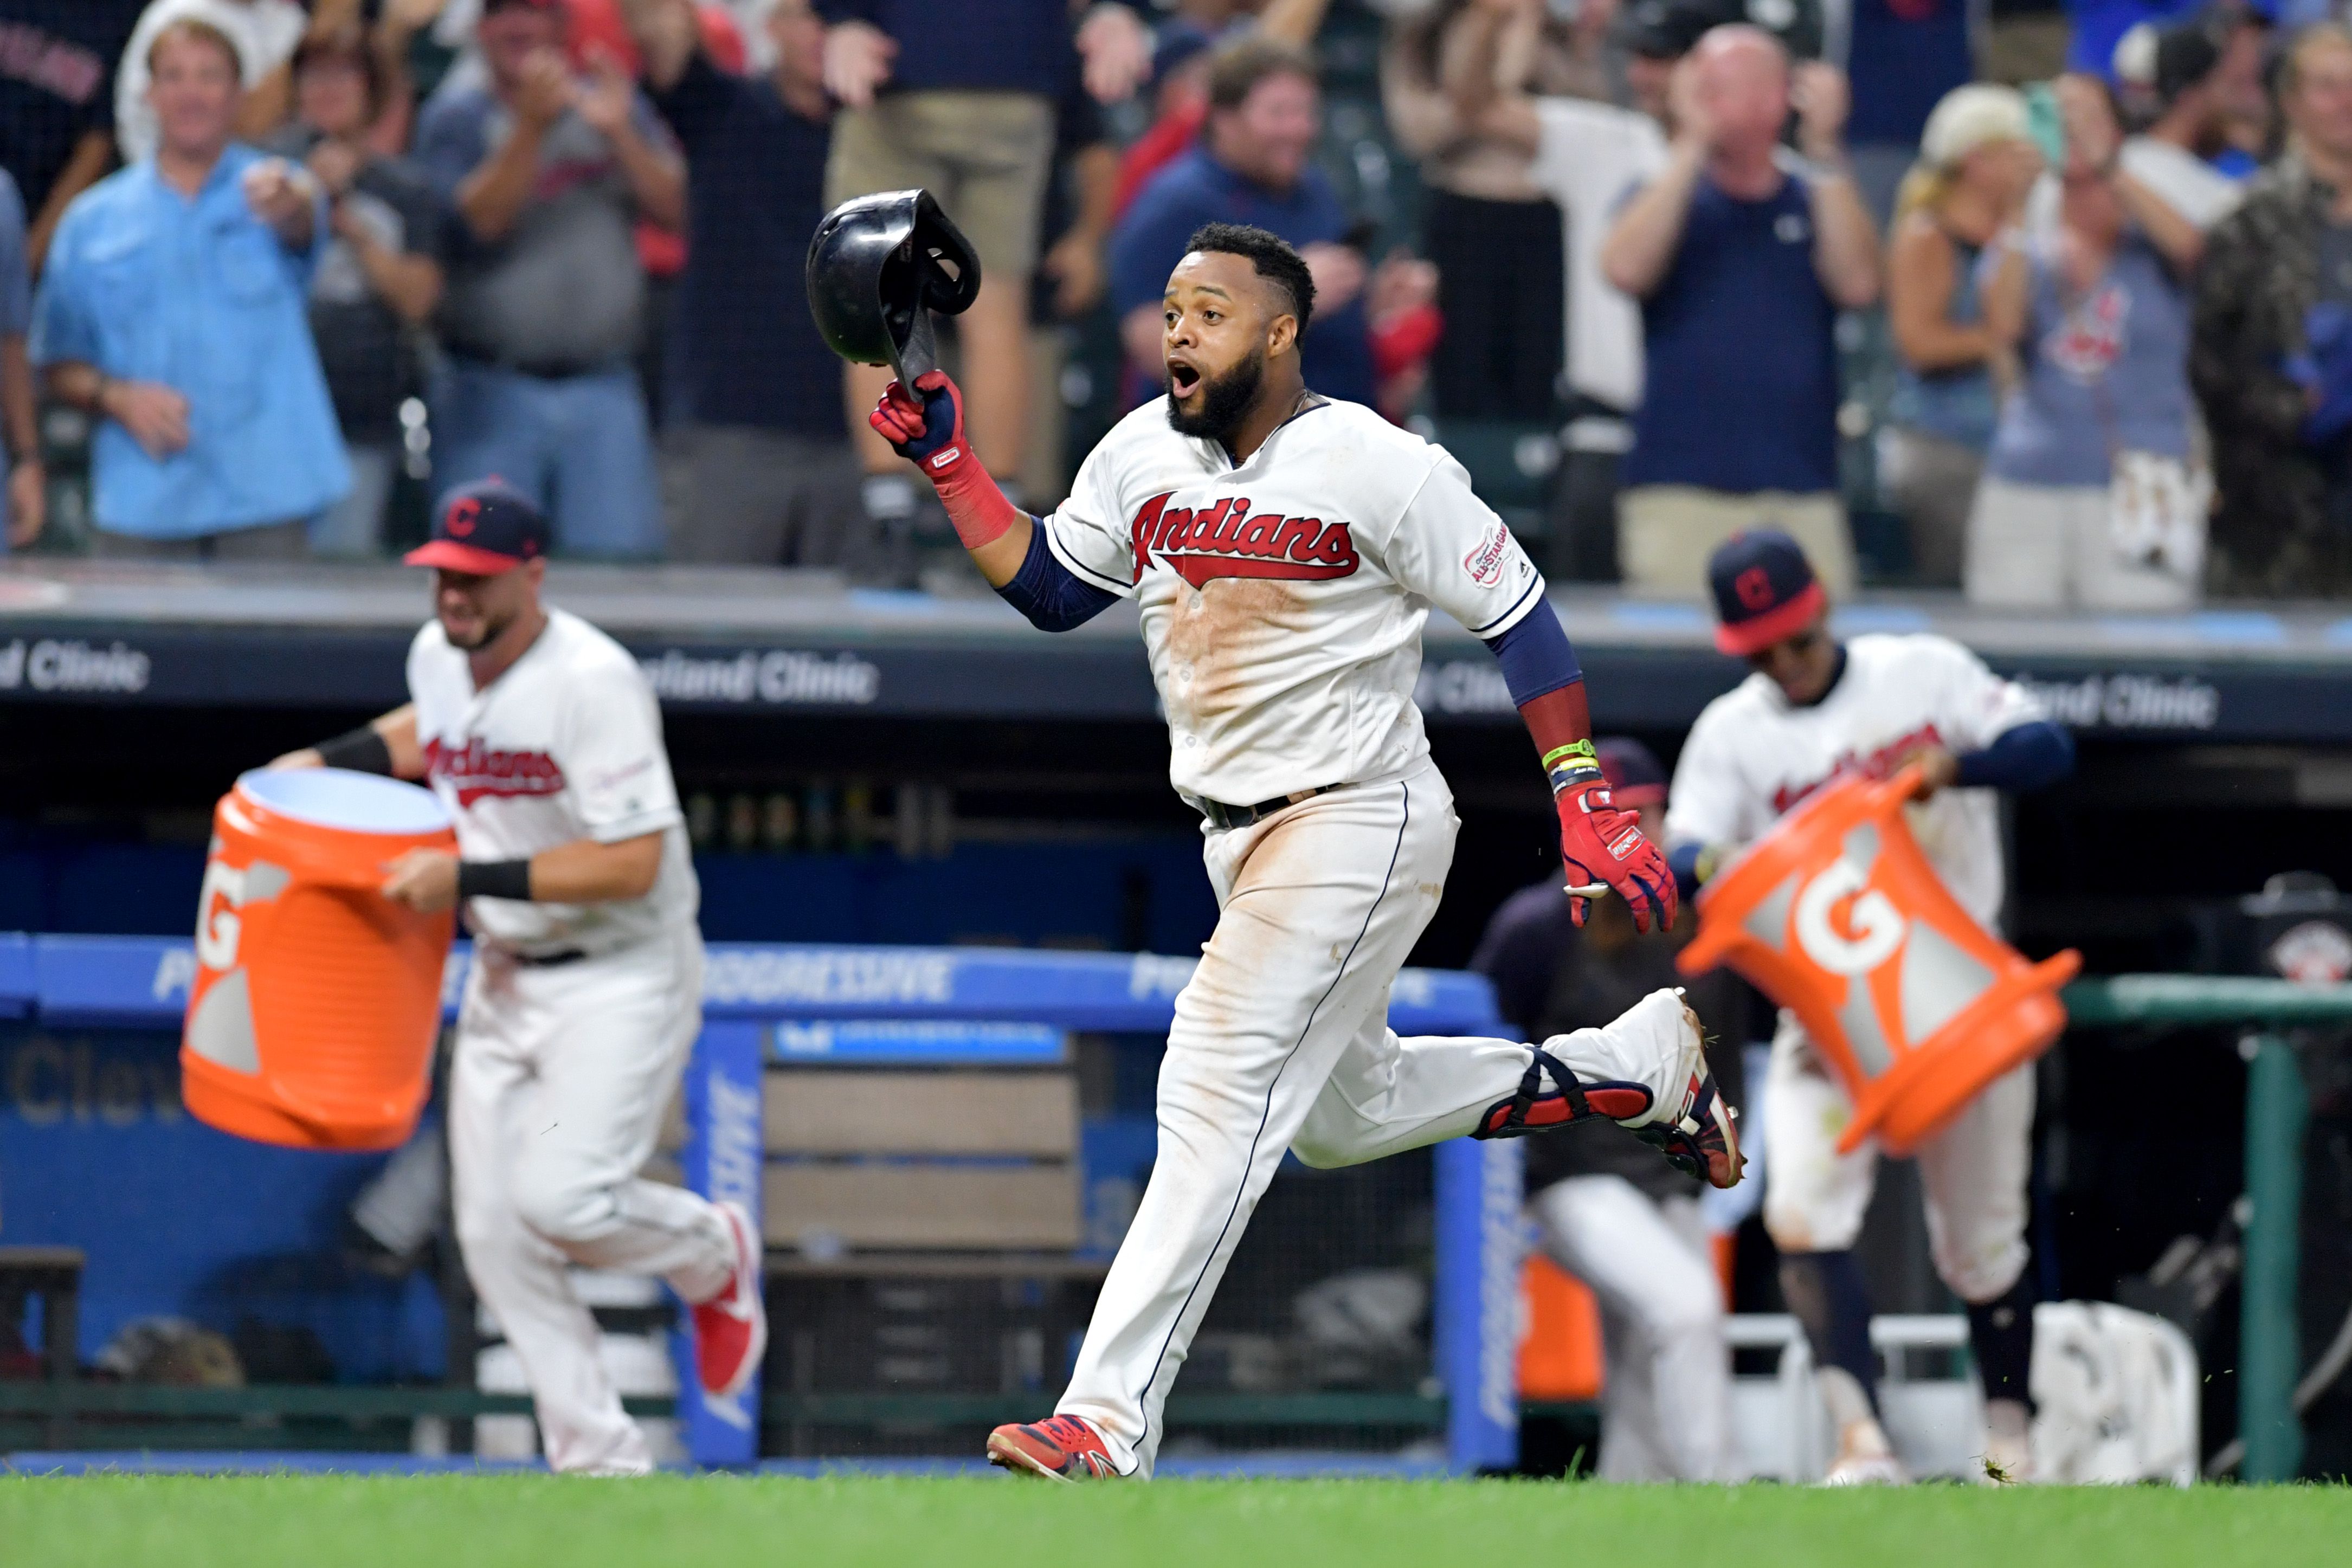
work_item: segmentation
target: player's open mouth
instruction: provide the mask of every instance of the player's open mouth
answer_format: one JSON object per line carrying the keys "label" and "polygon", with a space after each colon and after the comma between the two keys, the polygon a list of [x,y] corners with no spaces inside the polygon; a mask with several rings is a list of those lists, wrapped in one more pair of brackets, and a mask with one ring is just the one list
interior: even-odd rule
{"label": "player's open mouth", "polygon": [[1168,364],[1170,382],[1172,391],[1181,398],[1187,395],[1200,382],[1202,376],[1198,369],[1187,363],[1171,361]]}

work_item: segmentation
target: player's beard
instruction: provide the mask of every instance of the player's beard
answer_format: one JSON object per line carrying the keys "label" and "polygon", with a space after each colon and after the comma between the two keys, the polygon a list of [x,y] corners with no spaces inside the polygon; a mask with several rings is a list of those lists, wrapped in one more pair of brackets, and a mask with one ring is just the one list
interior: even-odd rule
{"label": "player's beard", "polygon": [[468,653],[478,652],[495,643],[515,620],[513,612],[502,615],[486,612],[481,614],[478,631],[467,641],[449,633],[446,621],[444,624],[445,636],[454,648]]}
{"label": "player's beard", "polygon": [[1171,392],[1168,408],[1169,424],[1181,435],[1224,441],[1237,429],[1255,402],[1262,388],[1266,363],[1266,354],[1262,346],[1219,377],[1203,377],[1199,388],[1201,402],[1199,413],[1187,415]]}

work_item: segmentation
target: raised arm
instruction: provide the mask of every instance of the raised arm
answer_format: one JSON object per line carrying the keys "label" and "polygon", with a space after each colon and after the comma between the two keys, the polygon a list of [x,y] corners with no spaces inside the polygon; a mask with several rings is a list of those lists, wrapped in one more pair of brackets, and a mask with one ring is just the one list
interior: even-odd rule
{"label": "raised arm", "polygon": [[1822,61],[1809,61],[1796,68],[1792,88],[1799,118],[1799,149],[1814,166],[1808,186],[1815,235],[1814,268],[1824,290],[1842,309],[1864,309],[1878,301],[1882,261],[1877,229],[1852,174],[1841,138],[1852,99],[1844,72]]}
{"label": "raised arm", "polygon": [[589,83],[576,95],[580,116],[606,138],[641,216],[674,233],[685,227],[687,190],[684,162],[666,141],[657,141],[640,118],[640,103],[635,82],[610,55],[601,55],[593,64]]}
{"label": "raised arm", "polygon": [[1675,132],[1665,166],[1624,205],[1602,245],[1600,258],[1602,274],[1613,287],[1636,298],[1646,298],[1664,281],[1678,251],[1707,152],[1713,128],[1692,61],[1687,57],[1675,68],[1671,85]]}
{"label": "raised arm", "polygon": [[530,199],[537,181],[544,133],[572,103],[574,88],[562,57],[551,50],[532,58],[526,66],[523,83],[513,108],[511,131],[455,188],[455,206],[475,237],[488,245],[504,240]]}

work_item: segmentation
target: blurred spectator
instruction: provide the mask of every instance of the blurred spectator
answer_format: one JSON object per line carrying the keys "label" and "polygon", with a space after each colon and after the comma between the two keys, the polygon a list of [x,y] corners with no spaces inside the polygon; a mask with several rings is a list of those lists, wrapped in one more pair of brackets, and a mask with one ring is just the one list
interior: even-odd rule
{"label": "blurred spectator", "polygon": [[[1026,298],[1036,263],[1041,204],[1052,166],[1055,102],[1072,36],[1069,0],[961,0],[950,17],[932,0],[818,0],[828,22],[824,81],[843,109],[833,141],[824,195],[828,205],[875,192],[926,187],[974,246],[983,277],[979,298],[956,321],[969,432],[974,448],[999,482],[1018,481],[1031,415]],[[1106,103],[1129,95],[1150,68],[1150,42],[1134,13],[1122,5],[1097,5],[1076,35],[1088,91]],[[891,377],[888,368],[850,365],[845,377],[855,439],[868,474],[898,476],[901,466],[864,421]]]}
{"label": "blurred spectator", "polygon": [[1114,202],[1114,217],[1123,215],[1146,183],[1170,162],[1181,155],[1196,140],[1208,116],[1207,78],[1215,41],[1207,31],[1180,17],[1162,23],[1156,30],[1151,73],[1147,85],[1152,117],[1147,127],[1121,153]]}
{"label": "blurred spectator", "polygon": [[[2246,31],[2219,15],[2207,15],[2181,24],[2145,31],[2147,79],[2142,86],[2150,117],[2142,132],[2126,138],[2121,153],[2122,165],[2200,231],[2208,229],[2235,207],[2242,193],[2241,183],[2211,162],[2229,150],[2227,110],[2222,68],[2230,37]],[[2117,47],[2120,55],[2141,35],[2137,31]]]}
{"label": "blurred spectator", "polygon": [[[648,424],[656,433],[656,450],[676,458],[677,444],[662,439],[676,413],[668,408],[670,349],[680,279],[687,262],[687,236],[684,228],[666,226],[640,214],[633,234],[646,277],[644,325],[632,362],[647,404]],[[644,64],[620,0],[561,0],[566,22],[566,54],[576,71],[594,72],[606,58],[632,78],[643,77]],[[720,5],[698,0],[694,8],[702,49],[721,71],[737,78],[746,73],[749,51],[730,10]],[[664,514],[684,510],[676,493],[664,491]],[[677,463],[668,462],[665,484],[675,481]]]}
{"label": "blurred spectator", "polygon": [[1369,271],[1361,250],[1346,244],[1355,222],[1310,156],[1320,130],[1320,105],[1313,62],[1305,53],[1273,39],[1245,37],[1216,52],[1210,81],[1211,111],[1202,142],[1157,174],[1117,227],[1111,244],[1111,291],[1129,362],[1156,385],[1160,375],[1161,297],[1191,234],[1204,222],[1231,221],[1266,228],[1298,248],[1315,277],[1317,309],[1302,345],[1307,382],[1321,394],[1371,405],[1377,392],[1363,295]]}
{"label": "blurred spectator", "polygon": [[2070,26],[2066,61],[2067,71],[2111,81],[2116,46],[2132,28],[2144,23],[2161,25],[2194,15],[2208,0],[2065,0]]}
{"label": "blurred spectator", "polygon": [[322,191],[307,172],[232,141],[241,73],[235,41],[207,22],[184,17],[157,30],[146,61],[159,135],[156,153],[103,180],[74,203],[61,221],[37,301],[32,347],[53,397],[100,415],[91,450],[96,553],[178,559],[288,559],[305,553],[307,523],[349,491],[350,474],[305,312],[312,259],[329,222]]}
{"label": "blurred spectator", "polygon": [[1971,601],[2008,607],[2156,608],[2183,605],[2196,599],[2204,550],[2210,481],[2192,455],[2194,407],[2188,382],[2189,302],[2184,282],[2200,242],[2196,228],[2118,162],[2120,136],[2105,86],[2078,75],[2056,84],[2066,147],[2059,221],[2053,228],[2014,235],[2000,249],[1984,290],[1984,312],[1994,339],[2016,357],[2015,382],[2003,404],[1969,527],[1963,582]]}
{"label": "blurred spectator", "polygon": [[1119,174],[1119,159],[1099,108],[1083,86],[1073,53],[1064,90],[1056,99],[1055,167],[1040,210],[1040,264],[1032,282],[1028,305],[1034,412],[1020,479],[1027,503],[1043,512],[1066,496],[1071,465],[1068,445],[1069,405],[1064,396],[1064,374],[1078,338],[1074,324],[1096,313],[1108,296],[1108,244]]}
{"label": "blurred spectator", "polygon": [[488,76],[484,86],[446,83],[421,113],[415,155],[457,209],[440,326],[446,361],[431,396],[436,492],[496,474],[550,511],[561,548],[571,554],[625,559],[658,556],[663,535],[645,401],[629,360],[644,328],[646,277],[631,229],[638,214],[675,230],[685,219],[685,171],[650,108],[609,55],[583,80],[575,78],[562,53],[563,15],[557,0],[487,0],[477,32]]}
{"label": "blurred spectator", "polygon": [[670,559],[688,562],[865,566],[857,465],[847,442],[836,360],[819,337],[798,281],[809,241],[824,212],[823,186],[832,111],[822,82],[824,28],[804,0],[779,0],[766,18],[773,68],[760,78],[729,75],[709,56],[689,0],[625,0],[625,13],[641,51],[656,107],[687,152],[689,260],[681,278],[670,353],[675,420],[688,466],[688,505],[670,519]]}
{"label": "blurred spectator", "polygon": [[[1434,412],[1442,419],[1544,420],[1555,401],[1563,338],[1563,234],[1560,210],[1533,179],[1531,150],[1521,141],[1487,132],[1481,120],[1498,98],[1566,95],[1591,79],[1579,70],[1568,25],[1553,17],[1540,0],[1443,0],[1420,19],[1392,28],[1382,55],[1382,99],[1391,133],[1402,150],[1416,158],[1428,193],[1422,226],[1438,277],[1437,306],[1445,324],[1430,376]],[[1609,7],[1597,4],[1579,12],[1580,19]]]}
{"label": "blurred spectator", "polygon": [[1898,361],[1888,421],[1878,433],[1878,467],[1881,490],[1907,524],[1916,576],[1931,587],[1958,587],[1969,512],[1997,417],[1991,362],[2000,347],[1984,320],[1979,260],[1999,235],[2018,224],[2042,169],[2022,94],[2006,87],[1975,83],[1949,92],[1927,120],[1919,162],[1903,183],[1890,246],[1886,282],[1888,317]]}
{"label": "blurred spectator", "polygon": [[1481,129],[1529,152],[1532,181],[1556,202],[1564,220],[1566,362],[1570,404],[1562,438],[1564,452],[1550,501],[1551,553],[1546,572],[1553,580],[1616,580],[1620,462],[1632,442],[1632,413],[1642,402],[1643,365],[1640,306],[1603,276],[1599,256],[1615,214],[1629,193],[1655,177],[1667,161],[1668,87],[1675,65],[1707,30],[1722,21],[1722,0],[1641,0],[1619,15],[1613,30],[1634,108],[1556,97],[1537,99],[1504,94],[1482,115]]}
{"label": "blurred spectator", "polygon": [[30,546],[41,533],[46,520],[46,476],[40,452],[35,392],[26,340],[32,316],[25,208],[12,176],[0,170],[0,435],[5,435],[8,464],[8,481],[0,493],[0,554]]}
{"label": "blurred spectator", "polygon": [[[1622,1127],[1594,1123],[1528,1141],[1524,1190],[1543,1252],[1591,1288],[1601,1308],[1605,1361],[1599,1477],[1609,1481],[1727,1479],[1733,1456],[1725,1310],[1696,1178],[1680,1174]],[[1581,932],[1572,925],[1558,869],[1509,898],[1490,921],[1470,966],[1494,981],[1499,1011],[1523,1039],[1535,1040],[1606,1023],[1653,989],[1681,988],[1717,1046],[1709,1053],[1727,1100],[1743,1100],[1738,1049],[1747,1037],[1746,993],[1726,970],[1692,982],[1676,972],[1674,956],[1696,931],[1696,916],[1686,905],[1674,932],[1641,936],[1622,900],[1597,900]],[[1667,777],[1654,756],[1636,740],[1601,740],[1598,752],[1617,804],[1638,813],[1646,831],[1663,832]]]}
{"label": "blurred spectator", "polygon": [[2242,206],[2212,229],[2198,281],[2192,371],[2212,441],[2220,504],[2213,520],[2208,584],[2218,594],[2275,597],[2352,595],[2352,32],[2327,23],[2299,35],[2283,65],[2280,108],[2294,134],[2286,155],[2250,184]]}
{"label": "blurred spectator", "polygon": [[422,171],[373,151],[369,133],[382,111],[385,84],[383,61],[362,33],[348,28],[311,35],[293,57],[296,120],[266,145],[305,164],[328,194],[330,234],[319,249],[310,287],[310,323],[353,471],[351,492],[311,527],[310,551],[320,557],[365,558],[379,550],[387,500],[405,456],[400,405],[423,389],[415,339],[439,303],[444,281],[439,257],[446,212]]}
{"label": "blurred spectator", "polygon": [[1197,138],[1208,116],[1207,79],[1210,59],[1218,43],[1251,27],[1265,37],[1308,49],[1318,29],[1330,0],[1276,0],[1258,8],[1210,0],[1204,4],[1174,5],[1175,14],[1155,29],[1150,71],[1145,89],[1151,105],[1151,123],[1120,153],[1113,217],[1122,216],[1151,175],[1183,153]]}
{"label": "blurred spectator", "polygon": [[1437,304],[1440,276],[1434,265],[1401,246],[1370,270],[1365,291],[1368,336],[1375,380],[1375,407],[1392,423],[1402,424],[1412,416],[1428,385],[1430,362],[1444,336],[1444,323]]}
{"label": "blurred spectator", "polygon": [[[1675,135],[1664,170],[1625,205],[1603,247],[1603,274],[1643,302],[1647,388],[1623,470],[1619,555],[1627,583],[1681,594],[1701,591],[1705,559],[1720,540],[1750,528],[1777,526],[1801,540],[1833,594],[1853,589],[1855,563],[1838,487],[1836,313],[1876,301],[1880,263],[1878,236],[1843,161],[1841,139],[1849,99],[1842,73],[1816,60],[1792,68],[1780,44],[1754,26],[1730,26],[1711,30],[1676,70],[1673,111]],[[1783,168],[1778,142],[1793,100],[1804,171]]]}
{"label": "blurred spectator", "polygon": [[0,156],[31,216],[26,256],[32,273],[38,274],[58,220],[68,204],[109,171],[113,160],[113,75],[144,0],[0,0]]}
{"label": "blurred spectator", "polygon": [[2269,79],[2274,18],[2250,4],[2229,7],[2225,1],[2221,14],[2231,19],[2214,90],[2221,104],[2225,145],[2213,160],[2217,167],[2233,179],[2249,180],[2274,153],[2273,140],[2277,132],[2277,114]]}
{"label": "blurred spectator", "polygon": [[1931,110],[1951,91],[1975,78],[1975,33],[1987,10],[1974,0],[1849,0],[1843,66],[1853,84],[1853,104],[1847,132],[1857,179],[1874,216],[1890,223],[1898,185],[1922,142]]}
{"label": "blurred spectator", "polygon": [[158,136],[157,119],[149,99],[149,61],[153,40],[172,21],[188,16],[207,22],[234,42],[240,56],[244,92],[235,130],[243,139],[257,140],[284,120],[290,97],[290,59],[310,25],[309,14],[296,0],[152,0],[139,18],[116,74],[114,112],[116,137],[124,163],[134,163],[155,153]]}

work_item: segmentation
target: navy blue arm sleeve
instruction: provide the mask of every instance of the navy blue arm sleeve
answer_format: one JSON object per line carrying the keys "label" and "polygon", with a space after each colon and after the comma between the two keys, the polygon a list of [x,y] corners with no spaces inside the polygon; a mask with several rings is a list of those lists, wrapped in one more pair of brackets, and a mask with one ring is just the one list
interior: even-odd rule
{"label": "navy blue arm sleeve", "polygon": [[1958,756],[1957,782],[1960,787],[2000,789],[2014,791],[2029,791],[2042,789],[2070,775],[2075,763],[2075,746],[2070,731],[2053,721],[2042,720],[2017,725],[1999,735],[1988,747]]}
{"label": "navy blue arm sleeve", "polygon": [[1039,629],[1055,632],[1067,631],[1086,622],[1116,601],[1117,595],[1079,580],[1052,556],[1047,545],[1044,520],[1033,517],[1033,536],[1023,562],[1013,579],[995,591]]}
{"label": "navy blue arm sleeve", "polygon": [[1696,842],[1688,842],[1674,846],[1667,854],[1669,867],[1675,878],[1679,896],[1685,904],[1696,896],[1701,885],[1697,864],[1706,846]]}
{"label": "navy blue arm sleeve", "polygon": [[1549,604],[1539,601],[1533,610],[1509,629],[1486,643],[1498,660],[1515,707],[1582,679],[1572,647]]}

